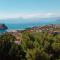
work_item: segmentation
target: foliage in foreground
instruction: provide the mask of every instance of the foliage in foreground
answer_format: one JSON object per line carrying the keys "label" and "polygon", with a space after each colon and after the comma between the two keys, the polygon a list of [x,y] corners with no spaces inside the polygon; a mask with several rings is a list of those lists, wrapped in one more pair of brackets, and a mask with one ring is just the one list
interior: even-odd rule
{"label": "foliage in foreground", "polygon": [[13,35],[7,33],[3,35],[0,36],[0,60],[9,60],[7,59],[12,60],[60,60],[60,34],[52,34],[45,32],[22,32],[22,39],[20,44],[19,45],[13,42],[17,40],[16,39]]}

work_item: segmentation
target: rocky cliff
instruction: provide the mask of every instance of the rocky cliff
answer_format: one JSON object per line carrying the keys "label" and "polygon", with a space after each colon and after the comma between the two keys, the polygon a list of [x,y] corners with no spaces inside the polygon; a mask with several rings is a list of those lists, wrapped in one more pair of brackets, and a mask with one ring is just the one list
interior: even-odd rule
{"label": "rocky cliff", "polygon": [[4,24],[0,24],[0,30],[5,30],[9,28]]}

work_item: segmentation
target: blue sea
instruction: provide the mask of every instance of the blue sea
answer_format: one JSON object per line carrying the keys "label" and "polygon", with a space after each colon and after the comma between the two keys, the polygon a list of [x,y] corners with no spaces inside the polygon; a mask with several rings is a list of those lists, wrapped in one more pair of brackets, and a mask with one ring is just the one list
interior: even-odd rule
{"label": "blue sea", "polygon": [[[42,26],[52,24],[60,24],[60,20],[38,20],[40,21],[35,21],[24,23],[25,22],[21,23],[2,23],[5,24],[8,28],[8,30],[23,30],[27,28],[38,26]],[[0,30],[0,32],[6,32],[4,30]]]}

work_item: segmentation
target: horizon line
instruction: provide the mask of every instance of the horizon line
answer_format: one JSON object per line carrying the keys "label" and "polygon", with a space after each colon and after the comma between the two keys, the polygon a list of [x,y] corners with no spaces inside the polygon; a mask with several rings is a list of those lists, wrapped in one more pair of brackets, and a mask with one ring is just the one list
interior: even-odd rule
{"label": "horizon line", "polygon": [[58,13],[24,13],[26,14],[20,13],[16,13],[14,14],[0,14],[0,19],[5,19],[18,18],[28,19],[33,18],[51,18],[56,17],[60,17],[60,14]]}

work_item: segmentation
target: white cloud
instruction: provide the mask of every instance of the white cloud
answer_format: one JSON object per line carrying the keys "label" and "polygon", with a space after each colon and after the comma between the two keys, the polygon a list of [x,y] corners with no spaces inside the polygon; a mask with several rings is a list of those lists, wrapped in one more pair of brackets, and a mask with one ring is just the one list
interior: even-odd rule
{"label": "white cloud", "polygon": [[20,17],[25,19],[32,18],[45,18],[56,17],[60,17],[60,14],[56,13],[24,13],[26,14],[22,13],[18,13],[14,14],[16,13],[12,14],[2,14],[1,12],[0,17],[0,19],[4,19],[13,18],[19,18]]}

